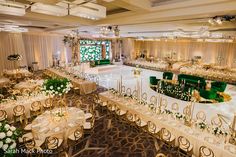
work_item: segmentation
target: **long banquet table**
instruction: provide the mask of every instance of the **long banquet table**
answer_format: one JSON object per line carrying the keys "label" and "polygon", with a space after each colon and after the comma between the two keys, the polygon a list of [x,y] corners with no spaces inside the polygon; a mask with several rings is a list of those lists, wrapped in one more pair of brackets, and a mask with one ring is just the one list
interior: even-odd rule
{"label": "long banquet table", "polygon": [[30,112],[31,104],[36,101],[41,101],[39,102],[44,103],[45,101],[48,97],[43,94],[38,94],[40,95],[26,97],[25,95],[23,98],[23,96],[17,100],[10,100],[6,102],[0,103],[0,108],[1,110],[5,110],[7,113],[7,117],[8,121],[13,121],[13,108],[18,105],[23,105],[25,108],[25,112],[28,119],[30,116]]}
{"label": "long banquet table", "polygon": [[130,113],[135,114],[142,118],[142,120],[146,121],[146,122],[150,121],[156,124],[157,127],[161,128],[165,128],[168,129],[177,139],[179,136],[183,136],[187,138],[193,146],[193,151],[196,156],[199,156],[199,148],[203,145],[208,147],[213,150],[214,153],[216,157],[235,157],[236,155],[236,146],[226,143],[225,143],[223,139],[218,138],[215,136],[209,133],[200,131],[199,129],[189,127],[180,122],[177,121],[171,118],[167,118],[166,116],[160,115],[153,113],[145,106],[138,105],[138,102],[132,99],[127,99],[123,97],[118,97],[107,91],[107,92],[100,93],[99,96],[102,102],[106,102],[116,104],[122,110],[132,112]]}
{"label": "long banquet table", "polygon": [[75,85],[79,87],[78,88],[80,89],[80,94],[88,94],[93,92],[96,91],[97,87],[95,82],[90,81],[76,78],[70,75],[69,75],[62,71],[56,69],[50,68],[51,69],[47,69],[50,73],[54,73],[53,74],[63,78],[66,78],[72,82],[74,86]]}

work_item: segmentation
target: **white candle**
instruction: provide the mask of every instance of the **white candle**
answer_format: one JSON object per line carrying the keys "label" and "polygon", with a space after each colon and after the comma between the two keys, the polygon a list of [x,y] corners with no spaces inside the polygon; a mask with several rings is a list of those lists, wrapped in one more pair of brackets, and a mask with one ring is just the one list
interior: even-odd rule
{"label": "white candle", "polygon": [[236,113],[235,111],[234,116],[232,126],[232,128],[235,132],[236,130]]}

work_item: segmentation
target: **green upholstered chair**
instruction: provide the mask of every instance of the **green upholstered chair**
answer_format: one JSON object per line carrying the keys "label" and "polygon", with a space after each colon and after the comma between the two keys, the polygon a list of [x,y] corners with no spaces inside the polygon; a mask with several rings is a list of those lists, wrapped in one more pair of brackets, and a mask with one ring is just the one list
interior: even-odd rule
{"label": "green upholstered chair", "polygon": [[198,86],[202,89],[204,89],[206,84],[205,79],[201,77],[190,75],[183,74],[179,74],[178,76],[178,80],[180,83],[184,81],[185,81],[186,85],[195,86],[193,87],[198,87]]}
{"label": "green upholstered chair", "polygon": [[163,79],[165,79],[172,80],[173,76],[173,73],[171,72],[164,72],[163,75]]}
{"label": "green upholstered chair", "polygon": [[149,79],[150,85],[157,85],[158,81],[158,79],[156,79],[156,76],[150,76]]}
{"label": "green upholstered chair", "polygon": [[220,92],[224,92],[226,88],[227,84],[228,83],[216,81],[211,83],[211,88],[215,90]]}
{"label": "green upholstered chair", "polygon": [[110,60],[108,59],[105,59],[101,60],[97,60],[95,61],[95,65],[105,65],[110,64]]}
{"label": "green upholstered chair", "polygon": [[213,89],[209,90],[200,89],[200,96],[206,99],[216,99],[217,95],[217,91]]}

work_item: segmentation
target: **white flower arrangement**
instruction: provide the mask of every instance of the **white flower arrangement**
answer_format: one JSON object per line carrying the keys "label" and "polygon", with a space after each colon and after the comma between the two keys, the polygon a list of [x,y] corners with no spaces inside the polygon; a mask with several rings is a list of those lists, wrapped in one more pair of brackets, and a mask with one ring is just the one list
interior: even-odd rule
{"label": "white flower arrangement", "polygon": [[54,78],[56,79],[51,79],[45,80],[45,81],[43,85],[43,90],[46,94],[47,95],[55,96],[56,95],[62,96],[64,93],[68,93],[70,90],[72,86],[72,85],[68,79],[58,79]]}
{"label": "white flower arrangement", "polygon": [[0,125],[0,156],[12,156],[15,151],[16,147],[16,140],[21,136],[21,132],[20,130],[15,128],[14,126],[10,126],[9,124],[5,122],[1,122]]}
{"label": "white flower arrangement", "polygon": [[204,130],[208,128],[208,124],[202,121],[198,122],[196,124],[199,129]]}
{"label": "white flower arrangement", "polygon": [[220,135],[227,136],[229,133],[226,131],[224,130],[227,130],[221,127],[212,127],[211,133],[214,135],[219,136]]}

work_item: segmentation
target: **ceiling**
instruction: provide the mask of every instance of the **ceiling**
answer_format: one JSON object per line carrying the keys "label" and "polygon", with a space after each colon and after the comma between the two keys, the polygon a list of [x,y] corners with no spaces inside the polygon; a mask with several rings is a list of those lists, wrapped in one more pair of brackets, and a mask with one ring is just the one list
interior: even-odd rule
{"label": "ceiling", "polygon": [[[120,30],[121,37],[153,37],[157,36],[161,33],[178,31],[187,32],[198,32],[203,29],[212,32],[217,32],[222,33],[226,36],[236,36],[236,21],[230,22],[225,22],[221,25],[211,25],[208,21],[211,17],[223,15],[236,15],[236,0],[92,0],[92,2],[106,7],[107,13],[107,17],[99,20],[91,20],[70,15],[62,17],[46,15],[32,12],[28,8],[26,11],[27,13],[23,16],[15,16],[0,14],[0,24],[15,24],[27,28],[31,31],[40,31],[49,32],[66,33],[70,30],[79,28],[80,34],[92,36],[93,35],[99,35],[101,26],[118,25]],[[15,0],[18,2],[30,5],[31,3],[40,2],[50,4],[56,4],[62,0]]]}

